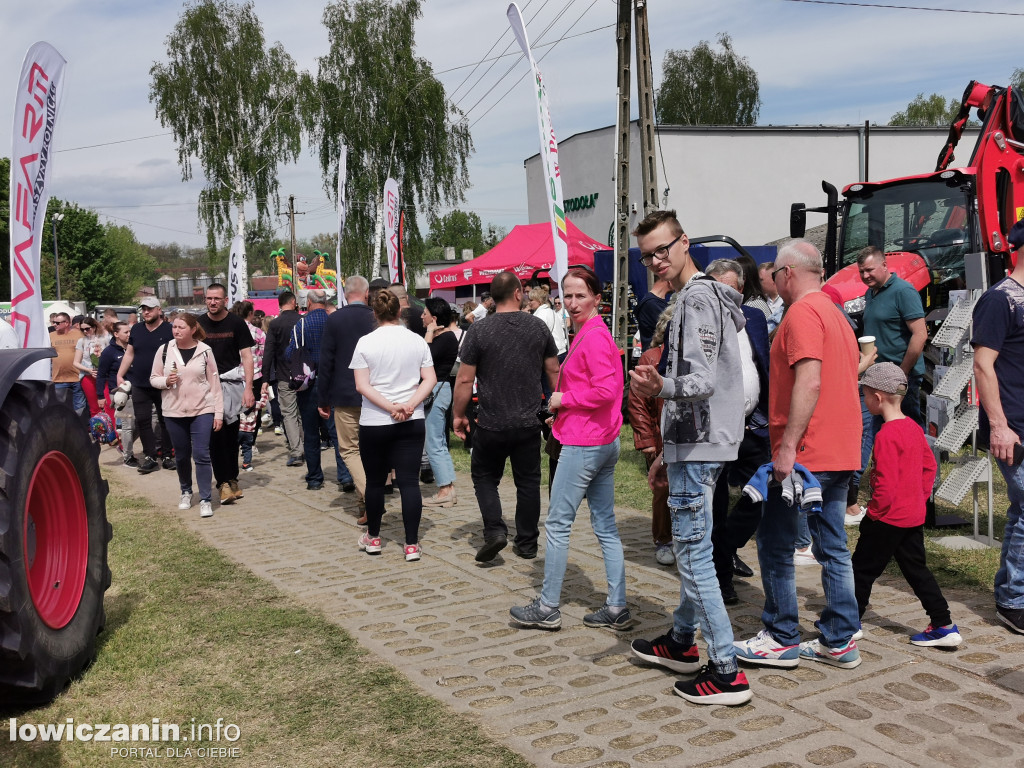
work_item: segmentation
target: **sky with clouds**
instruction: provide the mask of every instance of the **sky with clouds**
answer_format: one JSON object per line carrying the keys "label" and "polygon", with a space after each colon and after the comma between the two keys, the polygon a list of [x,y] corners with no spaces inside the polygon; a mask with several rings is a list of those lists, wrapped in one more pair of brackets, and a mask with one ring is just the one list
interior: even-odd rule
{"label": "sky with clouds", "polygon": [[[666,49],[685,49],[725,31],[759,74],[762,102],[760,124],[783,125],[884,123],[920,92],[958,98],[969,80],[1004,85],[1015,67],[1023,66],[1024,6],[1017,0],[863,0],[859,3],[821,3],[808,0],[651,0],[647,6],[656,86]],[[150,66],[165,59],[165,42],[184,5],[168,0],[13,0],[0,6],[0,125],[12,127],[14,95],[25,50],[36,40],[50,41],[69,62],[56,142],[58,153],[51,182],[53,195],[99,212],[104,220],[131,225],[141,242],[204,245],[194,209],[202,181],[182,182],[174,145],[148,99]],[[416,29],[416,54],[428,60],[471,126],[475,149],[469,165],[471,184],[463,209],[476,211],[484,221],[508,228],[527,220],[524,160],[539,150],[533,97],[525,76],[528,66],[515,45],[505,15],[507,0],[425,0]],[[554,126],[559,138],[615,123],[617,0],[523,0],[519,3],[548,88]],[[268,42],[280,41],[301,69],[315,72],[316,58],[326,52],[327,37],[320,20],[325,3],[311,0],[254,0]],[[335,230],[336,214],[311,151],[305,148],[298,164],[279,167],[281,202],[295,194],[299,237]],[[886,8],[882,5],[916,5],[971,13]],[[472,69],[473,64],[505,52],[514,54]],[[285,217],[273,220],[285,234]]]}

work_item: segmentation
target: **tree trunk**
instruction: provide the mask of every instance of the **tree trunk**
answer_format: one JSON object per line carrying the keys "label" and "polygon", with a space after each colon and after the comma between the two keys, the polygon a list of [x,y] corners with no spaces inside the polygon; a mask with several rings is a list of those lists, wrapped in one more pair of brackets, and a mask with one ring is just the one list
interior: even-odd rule
{"label": "tree trunk", "polygon": [[382,197],[378,197],[376,208],[376,219],[374,227],[374,237],[373,254],[372,275],[371,279],[380,277],[381,261],[381,242],[383,235],[383,218],[384,214]]}

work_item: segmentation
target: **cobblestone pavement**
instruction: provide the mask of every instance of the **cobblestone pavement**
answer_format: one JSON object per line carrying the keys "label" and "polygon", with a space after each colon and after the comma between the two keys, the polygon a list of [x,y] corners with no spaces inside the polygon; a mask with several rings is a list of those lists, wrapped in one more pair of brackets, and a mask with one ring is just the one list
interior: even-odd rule
{"label": "cobblestone pavement", "polygon": [[[539,594],[544,558],[521,560],[506,549],[489,565],[474,562],[475,549],[482,543],[480,518],[468,475],[458,476],[459,503],[451,509],[426,509],[421,530],[422,561],[405,563],[398,496],[388,497],[383,554],[372,558],[357,550],[356,498],[328,482],[322,491],[305,491],[302,468],[285,468],[284,437],[260,436],[254,471],[240,477],[245,498],[201,521],[197,509],[178,512],[176,476],[167,470],[144,476],[117,466],[114,451],[105,451],[100,459],[137,493],[162,506],[234,560],[345,628],[365,647],[398,668],[423,691],[479,722],[486,732],[539,766],[559,765],[616,768],[631,766],[923,766],[938,763],[962,766],[1024,766],[1024,640],[996,622],[992,596],[963,591],[945,592],[965,642],[954,652],[911,646],[907,637],[928,622],[912,591],[898,579],[882,577],[864,621],[863,665],[848,671],[806,661],[793,670],[747,668],[754,701],[738,708],[693,705],[672,694],[676,674],[640,665],[628,650],[631,639],[662,634],[679,599],[675,569],[656,565],[650,543],[649,514],[622,508],[618,518],[627,564],[628,603],[637,624],[627,632],[585,628],[581,617],[604,603],[604,565],[584,507],[574,528],[563,596],[563,629],[553,633],[512,628],[507,610]],[[761,588],[753,544],[740,554],[756,570],[754,579],[735,581],[742,603],[729,609],[737,638],[749,637],[760,629]],[[804,638],[814,637],[812,621],[823,605],[818,568],[797,568]],[[514,490],[508,478],[501,487],[507,521],[513,519]]]}

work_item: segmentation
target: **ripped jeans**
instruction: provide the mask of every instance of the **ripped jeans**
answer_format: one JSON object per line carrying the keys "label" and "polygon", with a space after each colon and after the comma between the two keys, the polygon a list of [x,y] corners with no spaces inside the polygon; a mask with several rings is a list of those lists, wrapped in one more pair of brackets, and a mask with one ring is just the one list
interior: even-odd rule
{"label": "ripped jeans", "polygon": [[737,670],[731,623],[723,601],[714,563],[711,537],[713,524],[712,501],[715,486],[723,467],[723,462],[671,462],[666,465],[669,484],[668,506],[671,520],[673,544],[681,585],[680,604],[673,614],[673,639],[688,645],[692,643],[698,624],[706,642],[710,662],[717,672],[727,674]]}

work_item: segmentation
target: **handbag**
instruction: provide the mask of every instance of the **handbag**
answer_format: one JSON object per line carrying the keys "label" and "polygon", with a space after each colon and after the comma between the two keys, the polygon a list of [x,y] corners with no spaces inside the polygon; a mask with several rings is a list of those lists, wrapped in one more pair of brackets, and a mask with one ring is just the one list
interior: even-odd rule
{"label": "handbag", "polygon": [[289,361],[289,388],[297,392],[305,391],[314,385],[317,373],[317,364],[313,359],[311,351],[305,347],[304,338],[305,322],[301,320],[302,330],[301,344],[298,338],[296,328],[293,328],[293,341],[295,348]]}

